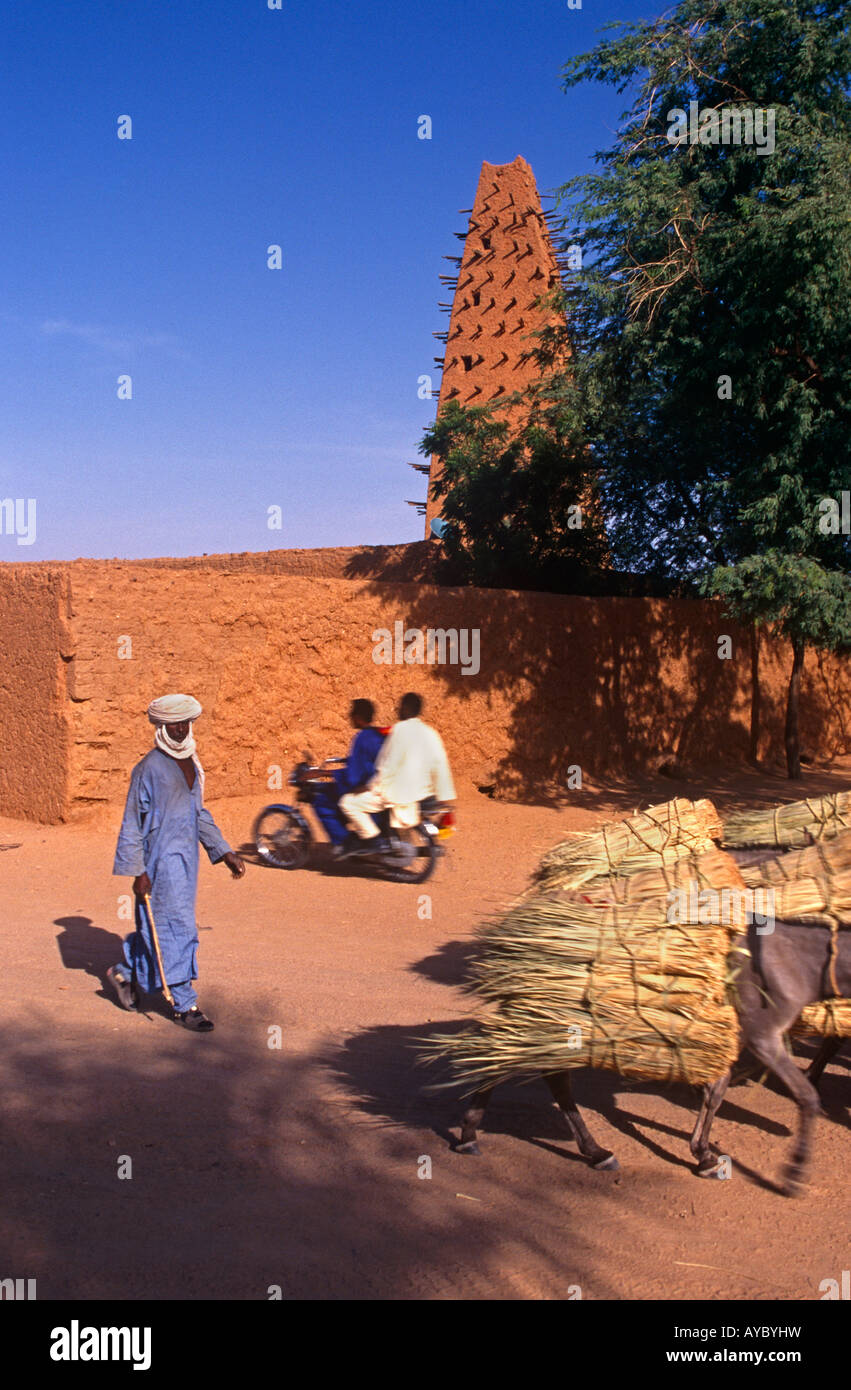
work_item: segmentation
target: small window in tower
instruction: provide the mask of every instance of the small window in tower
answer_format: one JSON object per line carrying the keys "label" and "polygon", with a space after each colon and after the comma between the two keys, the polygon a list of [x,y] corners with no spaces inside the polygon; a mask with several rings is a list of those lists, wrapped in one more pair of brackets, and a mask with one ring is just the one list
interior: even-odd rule
{"label": "small window in tower", "polygon": [[473,291],[472,294],[472,302],[474,306],[478,306],[480,303],[481,294],[480,291]]}
{"label": "small window in tower", "polygon": [[471,371],[473,366],[473,360],[472,355],[463,355],[462,360],[465,372]]}
{"label": "small window in tower", "polygon": [[491,238],[488,236],[483,236],[482,241],[483,248],[486,250],[491,250]]}

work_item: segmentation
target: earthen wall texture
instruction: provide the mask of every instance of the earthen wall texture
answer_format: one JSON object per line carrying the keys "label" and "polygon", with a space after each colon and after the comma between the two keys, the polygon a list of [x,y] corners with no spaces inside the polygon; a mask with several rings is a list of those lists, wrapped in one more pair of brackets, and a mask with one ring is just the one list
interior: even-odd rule
{"label": "earthen wall texture", "polygon": [[[410,688],[425,694],[427,719],[441,731],[457,778],[517,796],[566,791],[571,767],[591,778],[643,770],[668,758],[689,766],[745,763],[751,756],[781,764],[788,654],[784,645],[762,641],[755,712],[751,635],[726,622],[718,605],[704,602],[620,598],[602,599],[295,576],[238,569],[105,564],[76,569],[71,585],[75,653],[68,670],[69,713],[73,734],[68,757],[68,812],[123,799],[131,766],[150,748],[152,733],[144,714],[150,698],[176,689],[196,695],[205,709],[196,729],[211,796],[257,793],[258,803],[288,797],[285,778],[306,749],[317,757],[342,753],[351,737],[346,710],[357,695],[374,699],[380,723],[391,723],[399,696]],[[851,666],[847,660],[812,653],[807,660],[801,711],[805,746],[814,758],[851,750],[848,718]],[[375,664],[376,632],[401,622],[406,630],[461,628],[480,631],[480,672],[465,676],[460,665]],[[733,659],[718,659],[718,638],[727,633],[733,640]],[[279,767],[285,783],[280,792],[268,784]],[[41,641],[46,664],[53,640],[49,631]]]}
{"label": "earthen wall texture", "polygon": [[71,716],[66,685],[66,664],[72,654],[72,641],[67,621],[68,581],[65,573],[47,567],[7,566],[0,568],[0,814],[52,823],[64,816],[69,800],[68,780]]}
{"label": "earthen wall texture", "polygon": [[304,549],[272,549],[263,551],[215,554],[199,556],[154,558],[141,560],[82,558],[71,561],[43,561],[0,564],[0,574],[28,573],[59,570],[82,579],[108,565],[112,567],[179,570],[190,569],[238,570],[319,578],[362,579],[408,582],[425,582],[431,578],[439,550],[432,542],[419,541],[396,544]]}

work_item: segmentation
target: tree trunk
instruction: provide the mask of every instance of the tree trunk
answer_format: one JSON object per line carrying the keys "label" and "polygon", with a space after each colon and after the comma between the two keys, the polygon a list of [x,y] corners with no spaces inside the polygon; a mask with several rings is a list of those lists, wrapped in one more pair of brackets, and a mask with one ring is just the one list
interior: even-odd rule
{"label": "tree trunk", "polygon": [[758,766],[761,717],[760,655],[760,631],[754,622],[751,627],[751,697],[750,720],[750,762]]}
{"label": "tree trunk", "polygon": [[804,663],[805,645],[802,640],[792,640],[793,665],[788,689],[785,732],[785,742],[788,779],[800,779],[802,775],[800,759],[799,716],[799,704],[802,672]]}

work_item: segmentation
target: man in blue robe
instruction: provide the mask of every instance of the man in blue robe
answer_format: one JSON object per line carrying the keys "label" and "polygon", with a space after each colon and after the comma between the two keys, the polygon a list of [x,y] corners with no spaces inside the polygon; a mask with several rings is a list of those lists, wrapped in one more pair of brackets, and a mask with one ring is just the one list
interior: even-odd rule
{"label": "man in blue robe", "polygon": [[215,1026],[199,1009],[193,982],[197,977],[198,936],[195,915],[200,842],[213,863],[225,862],[236,879],[246,871],[241,858],[232,851],[203,805],[204,772],[197,758],[192,724],[202,711],[197,699],[179,694],[156,699],[148,708],[148,718],[155,727],[155,747],[134,767],[112,873],[134,876],[136,930],[124,942],[123,961],[106,972],[124,1008],[136,1009],[136,985],[149,994],[162,986],[143,897],[149,895],[166,981],[174,998],[174,1019],[193,1031],[208,1032]]}
{"label": "man in blue robe", "polygon": [[[313,804],[316,814],[330,839],[335,857],[341,857],[352,839],[345,820],[339,808],[339,801],[344,794],[363,791],[375,774],[377,756],[386,736],[384,732],[372,726],[375,705],[368,699],[354,699],[350,711],[350,722],[357,731],[350,746],[345,765],[334,772],[332,784],[324,783],[315,788]],[[326,774],[316,773],[315,778]]]}

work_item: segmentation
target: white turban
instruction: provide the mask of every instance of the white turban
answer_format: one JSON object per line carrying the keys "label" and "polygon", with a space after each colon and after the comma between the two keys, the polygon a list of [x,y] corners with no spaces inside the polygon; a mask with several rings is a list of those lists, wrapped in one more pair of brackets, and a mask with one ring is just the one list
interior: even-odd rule
{"label": "white turban", "polygon": [[203,768],[196,754],[196,745],[192,728],[188,732],[186,738],[179,742],[171,738],[164,725],[187,721],[191,724],[202,712],[202,705],[193,697],[183,694],[172,694],[153,700],[147,710],[149,720],[155,727],[155,746],[168,755],[179,760],[192,758],[199,775],[201,796],[203,802],[205,776]]}
{"label": "white turban", "polygon": [[198,701],[192,697],[184,694],[171,694],[159,698],[152,701],[147,710],[148,720],[155,725],[162,725],[195,720],[202,714],[202,707]]}

